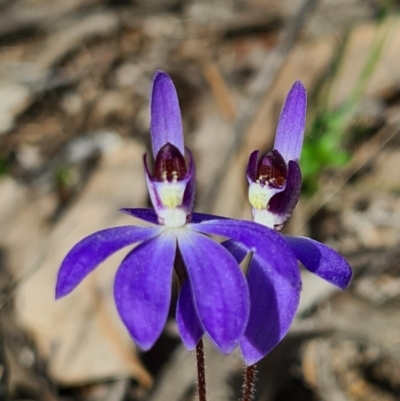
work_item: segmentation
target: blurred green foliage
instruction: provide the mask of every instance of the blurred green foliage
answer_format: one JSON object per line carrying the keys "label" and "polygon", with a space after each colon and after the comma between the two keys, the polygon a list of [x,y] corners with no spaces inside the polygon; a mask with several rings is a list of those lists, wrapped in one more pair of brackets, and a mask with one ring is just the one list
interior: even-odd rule
{"label": "blurred green foliage", "polygon": [[345,116],[345,112],[325,109],[319,112],[315,117],[308,131],[304,142],[301,159],[301,167],[303,178],[303,192],[308,195],[315,193],[318,188],[319,177],[320,173],[328,168],[339,168],[346,164],[350,158],[350,154],[342,146],[342,137],[340,134]]}
{"label": "blurred green foliage", "polygon": [[[358,78],[353,87],[350,95],[346,102],[336,109],[331,107],[328,100],[342,63],[350,34],[346,35],[342,43],[339,47],[335,58],[332,63],[330,71],[325,80],[318,86],[319,90],[312,98],[311,109],[314,109],[314,114],[306,132],[300,163],[303,177],[303,193],[310,196],[318,190],[320,172],[343,167],[351,158],[351,153],[345,148],[351,140],[358,140],[354,137],[362,132],[362,128],[352,125],[352,121],[370,79],[381,56],[387,36],[389,23],[385,29],[378,29],[364,66]],[[386,2],[385,7],[378,15],[378,26],[382,26],[385,22],[389,7],[392,3]]]}

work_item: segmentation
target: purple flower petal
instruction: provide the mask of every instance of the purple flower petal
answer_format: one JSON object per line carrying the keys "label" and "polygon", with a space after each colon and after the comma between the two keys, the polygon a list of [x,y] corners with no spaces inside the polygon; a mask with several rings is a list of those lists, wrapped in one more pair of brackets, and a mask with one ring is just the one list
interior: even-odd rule
{"label": "purple flower petal", "polygon": [[[251,304],[250,316],[244,337],[240,342],[241,349],[245,362],[249,365],[257,362],[270,352],[282,339],[288,331],[295,315],[299,303],[300,283],[297,287],[291,286],[284,277],[273,273],[268,265],[264,263],[262,259],[253,256],[251,261],[247,278],[249,284]],[[245,258],[247,252],[242,245],[232,240],[223,241],[222,245],[231,252],[239,264]]]}
{"label": "purple flower petal", "polygon": [[224,353],[229,354],[237,345],[237,341],[243,334],[247,323],[249,311],[249,296],[247,284],[244,275],[232,255],[215,241],[205,236],[192,231],[184,231],[178,235],[178,243],[190,282],[197,314],[205,331],[216,346]]}
{"label": "purple flower petal", "polygon": [[230,240],[226,240],[221,243],[221,245],[231,253],[239,264],[244,260],[248,253],[248,250],[241,244],[237,242]]}
{"label": "purple flower petal", "polygon": [[154,77],[151,99],[151,123],[152,145],[154,159],[157,155],[159,150],[167,143],[174,145],[184,156],[184,147],[182,123],[179,103],[175,87],[170,77],[164,71],[157,71]]}
{"label": "purple flower petal", "polygon": [[104,230],[95,233],[85,238],[75,245],[67,255],[62,263],[58,274],[56,288],[56,300],[70,293],[94,268],[114,253],[122,248],[151,238],[159,234],[162,228],[153,227],[122,226]]}
{"label": "purple flower petal", "polygon": [[344,290],[348,285],[352,275],[352,271],[350,266],[346,260],[341,255],[331,248],[317,241],[305,237],[283,236],[289,245],[297,258],[304,266],[309,271],[326,280],[332,284]]}
{"label": "purple flower petal", "polygon": [[248,275],[251,303],[251,310],[249,320],[244,337],[240,341],[242,352],[245,360],[248,365],[255,363],[267,354],[286,334],[295,316],[299,300],[299,295],[301,287],[301,280],[297,262],[293,253],[280,234],[263,226],[250,222],[230,220],[215,220],[198,224],[188,225],[195,230],[205,233],[225,236],[243,244],[250,251],[254,253]]}
{"label": "purple flower petal", "polygon": [[246,173],[247,178],[253,180],[251,181],[256,181],[258,177],[257,176],[258,158],[259,152],[258,150],[251,152],[247,166]]}
{"label": "purple flower petal", "polygon": [[214,220],[218,219],[219,220],[223,219],[227,219],[227,218],[219,216],[203,213],[193,212],[191,216],[191,223],[200,223],[204,221]]}
{"label": "purple flower petal", "polygon": [[[268,354],[283,338],[289,330],[296,313],[299,301],[301,287],[300,278],[297,285],[292,285],[281,275],[276,273],[271,267],[267,260],[260,258],[255,255],[252,259],[250,264],[247,278],[249,286],[251,303],[251,310],[248,324],[245,334],[240,342],[241,350],[245,361],[247,365],[251,365],[257,362]],[[286,258],[286,254],[282,251],[282,259]]]}
{"label": "purple flower petal", "polygon": [[289,92],[285,101],[279,120],[274,145],[274,149],[278,150],[287,162],[291,160],[299,162],[303,141],[303,137],[305,126],[306,118],[307,96],[306,91],[301,81],[296,81]]}
{"label": "purple flower petal", "polygon": [[253,222],[228,219],[221,220],[217,219],[195,224],[191,223],[186,226],[201,233],[219,235],[232,239],[244,245],[247,249],[268,262],[272,270],[278,274],[282,275],[290,283],[297,288],[300,281],[300,275],[296,259],[290,248],[280,234],[273,230]]}
{"label": "purple flower petal", "polygon": [[288,172],[285,190],[274,195],[271,199],[269,203],[268,213],[271,213],[277,216],[276,220],[278,226],[283,225],[291,215],[299,199],[302,185],[302,177],[300,168],[297,162],[293,161],[289,161],[288,168]]}
{"label": "purple flower petal", "polygon": [[144,154],[143,159],[145,175],[146,183],[148,190],[151,202],[154,208],[157,215],[158,216],[163,207],[161,200],[159,199],[159,195],[158,195],[156,186],[154,185],[154,181],[151,174],[149,169],[148,162],[147,154]]}
{"label": "purple flower petal", "polygon": [[178,303],[177,301],[176,319],[178,330],[184,344],[189,351],[193,350],[204,333],[204,331],[198,318],[196,309],[193,302],[192,293],[190,286],[190,282],[186,280],[179,294]]}
{"label": "purple flower petal", "polygon": [[189,163],[187,175],[189,178],[185,191],[182,204],[183,208],[189,213],[193,211],[195,203],[196,191],[196,173],[194,160],[192,152],[186,147],[187,156],[188,154]]}
{"label": "purple flower petal", "polygon": [[144,208],[121,208],[120,211],[127,214],[153,224],[159,225],[158,217],[154,209]]}
{"label": "purple flower petal", "polygon": [[170,305],[172,273],[176,250],[176,236],[163,234],[155,238],[145,241],[128,254],[121,264],[116,275],[114,285],[114,295],[117,309],[122,321],[135,341],[141,349],[146,350],[150,349],[161,334],[166,322]]}

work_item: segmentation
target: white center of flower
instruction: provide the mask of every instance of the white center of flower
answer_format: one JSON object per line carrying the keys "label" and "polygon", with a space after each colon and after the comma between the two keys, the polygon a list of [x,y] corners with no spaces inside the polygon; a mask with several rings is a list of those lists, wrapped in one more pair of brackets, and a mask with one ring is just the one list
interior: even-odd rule
{"label": "white center of flower", "polygon": [[161,201],[164,206],[173,209],[177,207],[182,205],[185,188],[185,185],[182,185],[182,183],[175,180],[171,182],[165,181],[158,187],[158,194]]}
{"label": "white center of flower", "polygon": [[165,180],[158,185],[157,191],[159,199],[163,207],[158,210],[158,216],[162,219],[165,226],[172,227],[180,227],[186,224],[187,214],[181,207],[183,202],[184,193],[186,188],[186,183],[174,179],[170,182]]}
{"label": "white center of flower", "polygon": [[160,216],[163,220],[163,224],[168,227],[181,227],[185,225],[186,223],[187,216],[185,211],[181,209],[176,208],[172,209],[167,208],[165,209],[164,209],[159,212],[159,218]]}
{"label": "white center of flower", "polygon": [[253,221],[259,224],[263,225],[272,229],[276,229],[278,227],[282,224],[282,216],[272,213],[268,210],[266,209],[261,210],[254,208],[252,210],[253,217]]}
{"label": "white center of flower", "polygon": [[256,209],[261,210],[266,209],[271,198],[274,195],[278,192],[281,192],[278,190],[269,188],[268,185],[261,185],[257,183],[251,182],[249,186],[248,196],[250,204]]}

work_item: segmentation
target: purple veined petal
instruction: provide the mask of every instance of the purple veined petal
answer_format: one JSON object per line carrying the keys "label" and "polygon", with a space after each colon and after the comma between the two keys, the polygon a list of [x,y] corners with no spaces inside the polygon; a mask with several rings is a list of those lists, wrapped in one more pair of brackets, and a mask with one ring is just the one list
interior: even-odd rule
{"label": "purple veined petal", "polygon": [[282,275],[291,285],[297,288],[300,281],[300,275],[296,259],[291,249],[281,235],[273,230],[253,222],[228,219],[216,220],[206,221],[197,224],[189,223],[187,227],[199,232],[206,234],[220,235],[229,238],[242,244],[250,251],[257,255],[261,258],[268,261],[270,268],[278,274]]}
{"label": "purple veined petal", "polygon": [[153,224],[159,225],[158,217],[154,209],[144,208],[121,208],[120,211],[129,215],[140,219]]}
{"label": "purple veined petal", "polygon": [[267,260],[260,258],[256,255],[251,259],[247,278],[250,292],[251,310],[248,324],[244,335],[240,342],[240,346],[244,360],[248,366],[256,363],[268,354],[283,338],[289,330],[298,308],[301,286],[300,277],[296,286],[290,284],[282,275],[278,274],[272,269]]}
{"label": "purple veined petal", "polygon": [[69,293],[93,270],[102,262],[114,253],[126,246],[134,244],[138,242],[147,240],[155,236],[161,232],[162,228],[156,227],[122,226],[99,231],[85,238],[75,245],[63,260],[58,274],[56,288],[56,299],[63,297]]}
{"label": "purple veined petal", "polygon": [[127,328],[130,334],[140,348],[146,351],[151,348],[161,334],[166,322],[170,305],[172,274],[176,250],[176,236],[169,234],[163,233],[158,236],[142,243],[129,253],[120,266],[115,277],[114,288],[114,296],[117,309],[121,319]]}
{"label": "purple veined petal", "polygon": [[249,297],[248,288],[244,274],[231,254],[219,244],[206,236],[186,229],[178,234],[178,243],[190,282],[197,314],[204,330],[218,349],[227,355],[237,346],[239,338],[243,335],[249,317]]}
{"label": "purple veined petal", "polygon": [[352,271],[350,266],[346,260],[337,252],[331,248],[319,242],[306,237],[284,236],[285,239],[293,251],[298,260],[303,264],[306,269],[336,286],[344,290],[348,285],[352,276]]}
{"label": "purple veined petal", "polygon": [[287,163],[291,160],[298,162],[300,156],[303,143],[303,137],[305,128],[306,118],[307,96],[306,91],[302,83],[298,80],[293,85],[287,96],[280,115],[274,145],[274,149],[278,150]]}
{"label": "purple veined petal", "polygon": [[221,243],[222,246],[230,252],[235,259],[239,264],[243,262],[248,253],[248,251],[243,245],[238,242],[237,242],[230,240],[226,240]]}
{"label": "purple veined petal", "polygon": [[182,123],[181,115],[178,98],[175,87],[170,77],[165,72],[158,70],[154,77],[151,98],[151,124],[152,146],[154,159],[157,155],[159,150],[167,143],[174,145],[184,156],[184,145]]}
{"label": "purple veined petal", "polygon": [[189,281],[186,280],[179,294],[176,313],[176,320],[179,333],[186,348],[191,351],[194,349],[204,333],[204,331],[198,318],[196,309],[194,305]]}
{"label": "purple veined petal", "polygon": [[283,225],[291,215],[299,199],[302,185],[302,177],[300,168],[297,162],[293,161],[289,161],[288,166],[288,172],[285,190],[274,195],[271,199],[269,203],[268,213],[271,213],[277,216],[276,219],[278,226]]}

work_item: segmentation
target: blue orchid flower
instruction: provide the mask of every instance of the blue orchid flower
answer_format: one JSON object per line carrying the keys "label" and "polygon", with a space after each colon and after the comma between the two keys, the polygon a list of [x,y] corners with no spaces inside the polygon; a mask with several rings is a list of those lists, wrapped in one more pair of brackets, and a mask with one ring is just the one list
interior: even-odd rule
{"label": "blue orchid flower", "polygon": [[165,325],[171,301],[171,286],[174,267],[178,275],[184,278],[178,301],[176,316],[180,336],[188,349],[193,349],[205,332],[220,351],[230,353],[238,344],[245,332],[250,314],[250,299],[249,288],[245,277],[233,255],[223,246],[208,236],[217,235],[234,240],[244,253],[252,252],[258,275],[270,285],[272,303],[263,306],[268,310],[269,321],[274,328],[275,342],[287,332],[297,308],[300,289],[300,276],[296,259],[286,241],[276,232],[253,222],[239,221],[193,212],[195,197],[195,166],[191,152],[184,147],[181,116],[177,94],[171,78],[160,70],[154,77],[151,99],[151,130],[153,163],[149,164],[148,155],[144,156],[145,175],[150,196],[154,209],[121,209],[126,213],[151,223],[154,226],[125,226],[106,229],[86,237],[72,248],[63,261],[58,274],[56,288],[56,299],[61,298],[73,291],[84,278],[108,257],[122,248],[138,244],[123,260],[117,271],[114,284],[114,295],[117,311],[133,339],[142,350],[149,350],[159,337]]}
{"label": "blue orchid flower", "polygon": [[[276,231],[280,231],[292,213],[299,199],[302,181],[301,171],[298,163],[302,148],[306,117],[307,96],[305,88],[300,81],[296,81],[289,92],[280,115],[273,150],[259,158],[259,151],[254,151],[250,156],[247,168],[247,178],[249,185],[248,198],[252,207],[253,221]],[[260,276],[260,270],[255,259],[250,262],[247,278],[250,292],[251,308],[249,321],[244,335],[240,342],[240,347],[246,364],[251,365],[257,362],[269,353],[277,343],[276,338],[286,334],[278,327],[274,327],[278,319],[271,318],[271,306],[275,301],[274,288],[271,283]],[[282,235],[283,239],[290,248],[292,253],[303,265],[306,269],[342,289],[346,288],[350,281],[352,274],[351,268],[348,263],[341,255],[331,248],[319,242],[306,237]],[[239,263],[244,260],[247,252],[242,245],[230,240],[223,244],[234,256]],[[290,311],[295,307],[293,303],[287,306]],[[287,251],[282,249],[281,254]]]}

